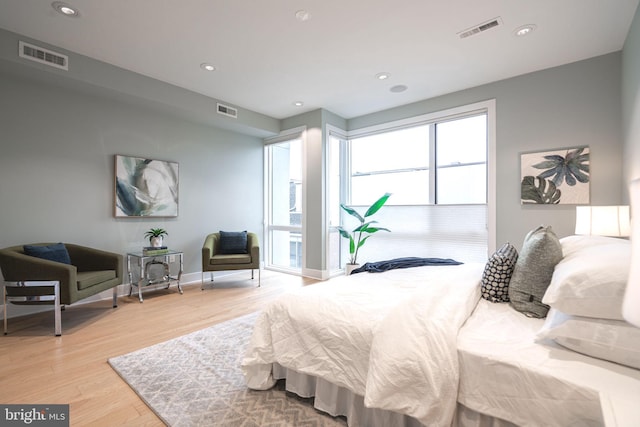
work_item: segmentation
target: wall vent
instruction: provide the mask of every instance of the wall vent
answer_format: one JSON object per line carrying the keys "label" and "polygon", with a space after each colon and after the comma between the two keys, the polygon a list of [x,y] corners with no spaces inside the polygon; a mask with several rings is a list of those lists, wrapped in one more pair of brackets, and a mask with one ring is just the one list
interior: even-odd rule
{"label": "wall vent", "polygon": [[496,27],[502,24],[502,21],[500,17],[495,18],[490,20],[470,28],[457,33],[461,39],[469,37],[480,33]]}
{"label": "wall vent", "polygon": [[237,109],[234,108],[229,106],[218,103],[217,104],[217,111],[218,113],[229,117],[236,118],[238,114]]}
{"label": "wall vent", "polygon": [[68,56],[57,53],[47,49],[45,49],[19,40],[19,57],[34,61],[68,71]]}

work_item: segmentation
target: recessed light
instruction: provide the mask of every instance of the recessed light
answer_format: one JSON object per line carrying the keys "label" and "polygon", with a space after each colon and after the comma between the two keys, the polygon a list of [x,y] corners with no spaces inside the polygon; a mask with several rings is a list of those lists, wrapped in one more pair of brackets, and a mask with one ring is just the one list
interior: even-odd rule
{"label": "recessed light", "polygon": [[529,34],[536,29],[536,25],[530,24],[528,24],[523,26],[519,27],[514,30],[514,35],[521,37]]}
{"label": "recessed light", "polygon": [[67,4],[62,2],[57,1],[52,3],[52,7],[58,12],[64,15],[64,16],[73,17],[78,17],[79,15],[79,11],[75,8]]}
{"label": "recessed light", "polygon": [[405,85],[396,85],[392,87],[391,86],[390,91],[394,93],[398,93],[406,91],[409,88]]}
{"label": "recessed light", "polygon": [[390,74],[386,72],[381,72],[375,75],[376,79],[381,80],[385,80],[389,78],[390,76]]}
{"label": "recessed light", "polygon": [[310,15],[308,11],[304,10],[298,10],[295,14],[296,19],[302,22],[307,21],[309,20],[311,16]]}
{"label": "recessed light", "polygon": [[304,106],[304,102],[300,101],[297,101],[293,102],[293,105],[297,107],[301,107]]}
{"label": "recessed light", "polygon": [[202,63],[200,66],[203,70],[208,71],[214,71],[216,70],[215,66],[212,65],[208,63]]}

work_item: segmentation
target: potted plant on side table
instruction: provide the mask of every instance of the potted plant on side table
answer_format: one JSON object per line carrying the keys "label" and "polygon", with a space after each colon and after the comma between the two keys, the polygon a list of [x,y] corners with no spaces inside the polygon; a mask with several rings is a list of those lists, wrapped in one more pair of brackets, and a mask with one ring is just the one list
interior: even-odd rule
{"label": "potted plant on side table", "polygon": [[345,212],[357,219],[361,224],[350,232],[346,230],[342,227],[338,227],[341,236],[349,240],[349,247],[350,259],[346,266],[345,273],[349,276],[353,270],[359,267],[357,260],[358,252],[359,248],[363,246],[367,239],[374,233],[381,231],[385,231],[389,232],[390,230],[386,228],[371,226],[378,221],[367,221],[367,218],[373,215],[385,204],[391,193],[386,193],[381,197],[368,208],[364,215],[360,215],[357,211],[343,204],[340,205]]}
{"label": "potted plant on side table", "polygon": [[145,237],[148,237],[150,242],[150,246],[155,248],[159,248],[163,246],[163,237],[168,236],[168,232],[162,228],[152,228],[145,232]]}

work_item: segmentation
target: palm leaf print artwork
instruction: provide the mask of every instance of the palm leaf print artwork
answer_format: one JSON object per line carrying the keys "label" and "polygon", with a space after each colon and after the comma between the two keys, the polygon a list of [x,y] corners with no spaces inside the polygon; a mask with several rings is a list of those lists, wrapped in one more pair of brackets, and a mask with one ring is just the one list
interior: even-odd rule
{"label": "palm leaf print artwork", "polygon": [[521,204],[589,204],[589,196],[590,167],[589,162],[589,147],[584,146],[552,151],[521,154]]}

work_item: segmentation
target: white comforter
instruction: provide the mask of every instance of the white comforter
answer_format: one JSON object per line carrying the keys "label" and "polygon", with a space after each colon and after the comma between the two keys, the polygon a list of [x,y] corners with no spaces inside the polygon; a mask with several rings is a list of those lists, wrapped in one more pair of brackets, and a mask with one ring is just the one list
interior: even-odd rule
{"label": "white comforter", "polygon": [[431,266],[389,271],[384,273],[362,273],[308,286],[283,296],[265,308],[259,316],[242,365],[248,387],[255,389],[269,389],[275,384],[272,374],[272,363],[276,362],[287,368],[324,379],[364,397],[365,406],[389,410],[415,417],[427,426],[449,426],[455,410],[459,375],[456,342],[458,330],[472,311],[480,297],[479,284],[484,264],[465,264],[458,266]]}

